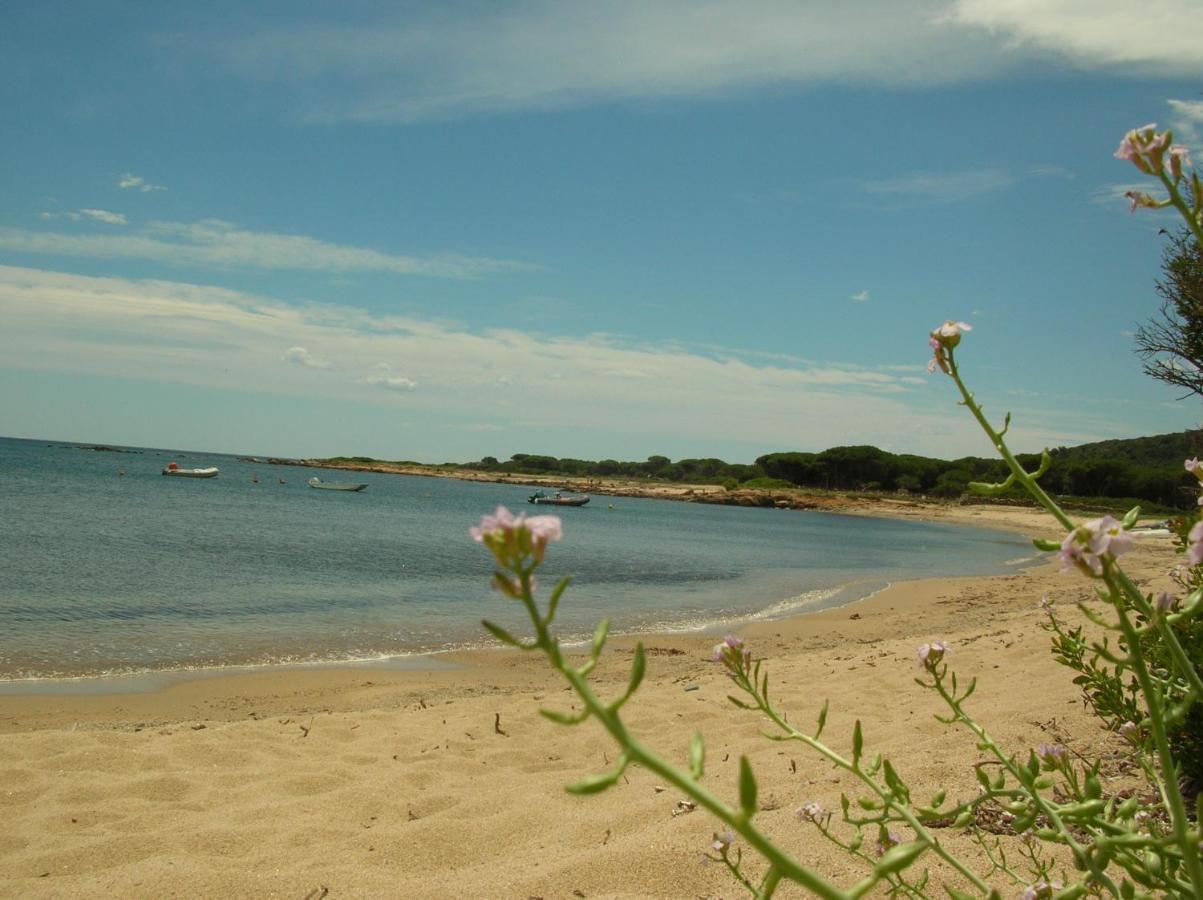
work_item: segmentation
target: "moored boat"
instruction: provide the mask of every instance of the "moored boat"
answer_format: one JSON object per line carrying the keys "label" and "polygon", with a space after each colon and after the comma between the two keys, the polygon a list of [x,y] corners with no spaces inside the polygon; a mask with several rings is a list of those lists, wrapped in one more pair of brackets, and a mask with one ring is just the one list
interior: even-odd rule
{"label": "moored boat", "polygon": [[197,478],[209,478],[217,476],[220,473],[218,467],[194,468],[187,469],[179,467],[178,463],[173,461],[166,466],[162,471],[162,475]]}
{"label": "moored boat", "polygon": [[368,485],[365,483],[343,482],[326,482],[317,477],[313,477],[308,480],[308,484],[311,488],[341,491],[356,492],[364,490]]}
{"label": "moored boat", "polygon": [[565,495],[559,491],[550,493],[540,490],[528,497],[528,503],[538,505],[572,506],[577,507],[583,506],[590,501],[590,497],[586,495]]}

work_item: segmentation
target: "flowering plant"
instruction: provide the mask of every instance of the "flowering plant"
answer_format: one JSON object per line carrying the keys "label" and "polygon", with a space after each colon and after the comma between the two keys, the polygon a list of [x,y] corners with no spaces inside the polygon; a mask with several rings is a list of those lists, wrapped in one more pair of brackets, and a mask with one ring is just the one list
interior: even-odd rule
{"label": "flowering plant", "polygon": [[[553,516],[523,517],[499,508],[470,532],[494,554],[494,587],[523,604],[535,634],[525,640],[488,621],[484,627],[503,644],[545,655],[583,703],[580,712],[540,710],[552,722],[574,726],[595,718],[621,750],[613,768],[570,785],[569,792],[589,795],[615,786],[629,765],[639,765],[688,795],[722,823],[705,857],[723,865],[754,897],[771,897],[782,882],[793,882],[817,897],[851,900],[877,890],[914,897],[927,896],[932,887],[926,861],[938,860],[957,883],[941,886],[951,898],[1000,897],[1000,882],[1028,900],[1108,895],[1126,900],[1141,897],[1203,897],[1199,820],[1203,795],[1185,797],[1178,780],[1181,749],[1171,739],[1203,699],[1198,659],[1203,643],[1187,640],[1203,601],[1203,577],[1181,578],[1185,596],[1144,595],[1124,572],[1118,559],[1132,549],[1137,508],[1120,520],[1108,516],[1078,524],[1037,483],[1051,461],[1046,451],[1036,472],[1026,472],[1005,443],[1010,414],[996,430],[962,380],[955,354],[969,325],[948,320],[930,333],[930,369],[947,375],[1011,472],[1002,484],[971,484],[976,494],[998,494],[1018,484],[1065,530],[1062,540],[1036,540],[1037,548],[1056,553],[1064,568],[1090,578],[1103,602],[1101,613],[1082,604],[1082,611],[1104,636],[1097,640],[1062,624],[1047,597],[1040,605],[1049,615],[1054,657],[1080,672],[1077,682],[1108,729],[1130,743],[1153,794],[1106,795],[1098,763],[1074,758],[1062,744],[1045,744],[1017,753],[1004,750],[968,709],[977,681],[961,682],[948,663],[953,648],[939,639],[918,647],[919,685],[935,694],[946,709],[939,721],[966,729],[993,765],[975,767],[980,792],[969,800],[947,803],[944,789],[923,803],[890,760],[867,750],[861,722],[855,722],[846,751],[822,739],[829,709],[824,704],[811,731],[798,729],[772,701],[766,668],[738,636],[727,636],[712,653],[738,691],[730,702],[767,720],[771,739],[801,744],[853,779],[861,796],[842,795],[839,814],[806,799],[795,816],[863,865],[863,876],[844,888],[784,850],[757,824],[758,783],[747,757],[741,757],[734,803],[704,784],[706,755],[703,735],[694,733],[686,766],[680,768],[651,751],[627,728],[621,713],[644,679],[648,659],[642,644],[637,644],[626,689],[605,701],[588,681],[607,641],[609,622],[599,623],[585,660],[577,665],[566,656],[551,628],[569,579],[560,580],[541,607],[534,577],[550,542],[562,539],[561,521]],[[1172,136],[1147,125],[1127,134],[1116,155],[1163,182],[1167,200],[1135,193],[1132,208],[1174,206],[1203,245],[1203,188],[1184,148],[1172,143]],[[973,826],[980,813],[1001,808],[1018,837],[1018,860]],[[940,842],[933,829],[949,825],[966,830],[983,852],[976,860],[963,859]],[[1185,548],[1192,567],[1203,561],[1203,522],[1185,532]],[[745,862],[740,841],[761,857],[755,873]],[[1054,870],[1058,854],[1072,864],[1073,874]],[[1203,479],[1203,467],[1194,459],[1185,465]]]}

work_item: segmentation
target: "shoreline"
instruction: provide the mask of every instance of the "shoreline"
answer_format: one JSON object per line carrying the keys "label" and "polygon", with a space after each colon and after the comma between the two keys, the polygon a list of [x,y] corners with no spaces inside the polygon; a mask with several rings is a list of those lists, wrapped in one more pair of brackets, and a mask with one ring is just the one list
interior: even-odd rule
{"label": "shoreline", "polygon": [[[541,659],[509,649],[456,652],[454,669],[333,668],[246,673],[181,682],[147,694],[0,696],[0,811],[11,827],[0,843],[0,876],[11,895],[34,898],[95,896],[348,897],[728,897],[735,887],[719,867],[697,865],[718,827],[705,812],[679,813],[679,794],[638,768],[608,792],[584,798],[566,794],[563,786],[614,765],[615,746],[593,721],[569,729],[547,721],[538,710],[573,708],[562,680]],[[914,683],[916,645],[938,639],[952,643],[950,662],[962,677],[981,677],[971,709],[1002,745],[1017,752],[1052,740],[1114,761],[1124,750],[1083,708],[1072,674],[1052,660],[1037,601],[1048,593],[1069,625],[1086,622],[1074,605],[1091,597],[1090,581],[1049,561],[1005,575],[902,580],[851,605],[746,625],[736,630],[769,672],[778,705],[806,731],[825,701],[831,701],[825,740],[845,749],[855,721],[863,721],[867,752],[884,752],[919,797],[946,787],[952,799],[975,792],[976,742],[935,722],[938,702]],[[632,733],[656,752],[683,766],[694,730],[704,733],[708,786],[734,803],[740,757],[747,756],[761,785],[758,821],[786,847],[847,886],[862,871],[795,820],[794,809],[810,800],[838,810],[840,794],[857,786],[797,745],[781,745],[758,737],[764,720],[728,704],[729,682],[710,658],[713,634],[646,635],[647,675],[623,716]],[[1123,561],[1141,590],[1165,589],[1176,556],[1170,539],[1147,538]],[[603,697],[619,696],[626,687],[636,637],[613,637],[590,681]],[[1009,528],[1051,537],[1043,516],[1008,514]],[[949,831],[939,835],[955,852],[975,853],[965,836]],[[967,511],[957,514],[997,529],[1005,523]],[[957,884],[955,877],[935,866],[932,884]],[[1107,789],[1124,776],[1107,768]]]}
{"label": "shoreline", "polygon": [[[0,676],[0,698],[28,695],[122,695],[155,692],[180,683],[262,673],[317,670],[437,669],[459,664],[455,657],[506,649],[495,643],[487,643],[483,632],[478,637],[481,642],[345,658],[285,659],[256,662],[237,661],[217,664],[68,674]],[[895,581],[862,579],[771,601],[761,608],[732,619],[610,632],[613,637],[632,641],[679,637],[711,637],[757,624],[785,621],[798,616],[809,616],[858,604],[897,584],[923,579],[907,578]],[[910,503],[909,514],[886,515],[876,508],[855,508],[819,511],[827,514],[918,520],[928,522],[957,523],[990,530],[1023,533],[1030,528],[1033,510],[1019,507],[1009,514],[988,506],[988,521],[978,521],[983,512],[969,507],[928,507]],[[1034,550],[1031,556],[999,563],[1018,571],[1040,564],[1040,553]],[[564,647],[587,646],[591,636],[583,634],[565,641]],[[865,594],[831,602],[842,596],[865,589]],[[804,599],[806,594],[823,593],[821,598]]]}

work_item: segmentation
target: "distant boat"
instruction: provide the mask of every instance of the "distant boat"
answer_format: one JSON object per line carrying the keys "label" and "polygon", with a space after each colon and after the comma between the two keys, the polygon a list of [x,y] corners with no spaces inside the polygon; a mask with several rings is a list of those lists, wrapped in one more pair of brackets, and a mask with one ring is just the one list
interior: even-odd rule
{"label": "distant boat", "polygon": [[184,469],[180,467],[174,460],[163,469],[161,474],[167,476],[173,476],[197,478],[209,478],[217,476],[220,470],[216,467]]}
{"label": "distant boat", "polygon": [[589,503],[590,497],[586,495],[564,495],[559,490],[550,494],[540,489],[528,497],[528,503],[539,505],[550,505],[579,507]]}
{"label": "distant boat", "polygon": [[343,482],[325,482],[317,477],[313,477],[308,480],[308,484],[311,488],[331,490],[356,492],[364,490],[368,485],[365,483]]}

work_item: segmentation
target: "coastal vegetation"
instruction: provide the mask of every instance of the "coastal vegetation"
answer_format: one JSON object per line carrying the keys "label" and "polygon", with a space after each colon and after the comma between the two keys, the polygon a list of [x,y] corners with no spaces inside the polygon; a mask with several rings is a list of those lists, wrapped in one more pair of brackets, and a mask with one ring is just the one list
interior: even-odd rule
{"label": "coastal vegetation", "polygon": [[[411,468],[434,468],[443,472],[468,471],[515,475],[632,480],[665,483],[721,485],[730,489],[796,489],[885,492],[940,498],[955,498],[967,493],[969,482],[1004,480],[1008,471],[1003,460],[969,457],[947,460],[911,454],[897,454],[868,445],[834,447],[820,452],[776,452],[762,455],[751,464],[729,463],[717,458],[688,458],[675,460],[656,454],[643,461],[589,460],[520,453],[503,462],[490,455],[469,463],[447,463],[433,467],[410,461],[387,462],[361,457],[338,457],[322,461],[334,466],[383,465]],[[1041,482],[1045,489],[1068,503],[1111,506],[1141,502],[1149,512],[1188,509],[1195,504],[1195,480],[1182,469],[1181,461],[1203,451],[1203,433],[1190,431],[1131,439],[1114,440],[1049,449],[1050,465]],[[1017,454],[1020,463],[1031,469],[1039,463],[1039,454]],[[1027,495],[1014,485],[1001,496],[1018,502]]]}

